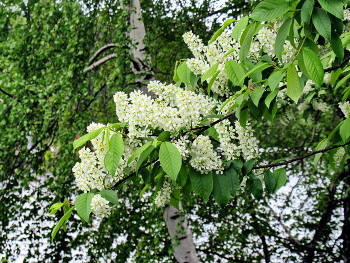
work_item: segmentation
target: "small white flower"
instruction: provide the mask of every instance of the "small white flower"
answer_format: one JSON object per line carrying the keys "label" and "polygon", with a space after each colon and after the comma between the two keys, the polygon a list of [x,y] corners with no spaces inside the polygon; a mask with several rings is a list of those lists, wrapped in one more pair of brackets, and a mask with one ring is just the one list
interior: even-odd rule
{"label": "small white flower", "polygon": [[109,201],[108,201],[99,194],[95,194],[91,201],[91,210],[96,216],[97,217],[102,219],[109,216],[111,213],[111,208],[109,205]]}

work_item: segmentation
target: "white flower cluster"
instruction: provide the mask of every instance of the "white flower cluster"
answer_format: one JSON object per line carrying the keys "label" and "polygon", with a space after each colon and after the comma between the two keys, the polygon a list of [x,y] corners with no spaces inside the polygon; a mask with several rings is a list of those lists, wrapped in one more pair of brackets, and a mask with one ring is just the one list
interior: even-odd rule
{"label": "white flower cluster", "polygon": [[108,201],[99,194],[95,194],[91,201],[91,210],[96,216],[97,217],[102,219],[109,216],[111,213],[112,208],[109,205],[109,201]]}
{"label": "white flower cluster", "polygon": [[346,119],[347,117],[348,119],[350,112],[350,105],[349,101],[346,101],[342,103],[340,101],[339,106],[339,107],[344,115]]}
{"label": "white flower cluster", "polygon": [[167,181],[165,181],[162,187],[158,192],[154,201],[155,205],[158,207],[164,207],[168,202],[169,204],[170,200],[172,189],[171,184]]}
{"label": "white flower cluster", "polygon": [[236,145],[238,144],[233,142],[237,139],[238,139],[235,132],[234,128],[231,126],[229,121],[228,120],[224,120],[224,121],[220,123],[215,126],[217,133],[218,131],[218,135],[220,142],[220,146],[222,149],[222,154],[225,156],[226,160],[230,160],[237,159],[240,155],[241,152],[239,146]]}
{"label": "white flower cluster", "polygon": [[333,156],[333,159],[336,166],[340,166],[339,165],[343,158],[344,154],[346,154],[344,147],[340,147],[337,151]]}
{"label": "white flower cluster", "polygon": [[248,160],[259,157],[259,152],[258,145],[259,141],[254,137],[252,128],[249,123],[246,124],[246,128],[243,128],[237,120],[235,123],[235,130],[237,134],[237,138],[239,142],[238,145],[238,149],[240,149],[242,157],[245,159],[243,160]]}
{"label": "white flower cluster", "polygon": [[203,174],[207,173],[214,170],[218,172],[223,170],[223,166],[220,157],[213,149],[213,146],[208,136],[200,135],[193,141],[190,152],[191,157],[190,163],[192,167]]}
{"label": "white flower cluster", "polygon": [[317,111],[318,110],[322,112],[326,112],[330,110],[331,109],[329,105],[325,102],[321,101],[322,100],[313,99],[312,103],[313,109]]}
{"label": "white flower cluster", "polygon": [[183,135],[185,136],[181,136],[176,140],[172,142],[177,148],[181,155],[183,160],[185,160],[190,157],[189,156],[190,153],[189,148],[190,140],[188,139],[188,135]]}

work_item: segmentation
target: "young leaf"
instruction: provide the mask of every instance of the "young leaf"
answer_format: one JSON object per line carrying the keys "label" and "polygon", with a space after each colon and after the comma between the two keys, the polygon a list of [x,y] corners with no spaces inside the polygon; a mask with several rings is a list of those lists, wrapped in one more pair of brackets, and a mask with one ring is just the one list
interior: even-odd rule
{"label": "young leaf", "polygon": [[63,216],[59,221],[55,227],[53,229],[51,235],[51,241],[53,241],[55,237],[55,236],[59,230],[62,225],[66,223],[71,215],[73,210],[76,207],[74,206],[70,208]]}
{"label": "young leaf", "polygon": [[152,141],[150,141],[146,143],[136,150],[132,155],[133,156],[130,156],[127,163],[129,164],[130,163],[134,160],[139,156],[140,156],[140,154],[152,144]]}
{"label": "young leaf", "polygon": [[285,71],[283,70],[277,70],[279,71],[275,71],[269,76],[268,80],[268,84],[271,90],[272,91],[273,91],[280,86],[279,85],[280,82],[283,78],[285,74]]}
{"label": "young leaf", "polygon": [[119,204],[118,197],[117,193],[116,192],[112,190],[105,189],[101,191],[100,190],[100,195],[108,201],[112,203],[117,205]]}
{"label": "young leaf", "polygon": [[228,179],[225,175],[219,174],[215,174],[213,177],[213,195],[215,200],[219,205],[222,208],[224,208],[227,204],[229,200],[230,196],[230,187]]}
{"label": "young leaf", "polygon": [[150,155],[155,148],[153,145],[150,145],[141,153],[136,165],[135,172],[137,173],[140,168],[144,162]]}
{"label": "young leaf", "polygon": [[[231,195],[234,196],[236,195],[237,189],[238,189],[240,185],[240,181],[238,171],[237,173],[236,169],[241,170],[241,166],[240,165],[237,167],[237,164],[231,163],[231,164],[228,169],[224,171],[224,174],[227,178],[228,183],[230,190]],[[243,165],[244,164],[240,163],[241,164]],[[238,161],[240,161],[239,159]]]}
{"label": "young leaf", "polygon": [[304,24],[309,25],[311,17],[313,10],[314,4],[314,0],[306,0],[303,5],[301,9],[301,20]]}
{"label": "young leaf", "polygon": [[201,77],[201,81],[202,83],[206,80],[211,77],[216,73],[218,66],[219,63],[217,63],[215,64],[209,68],[207,72]]}
{"label": "young leaf", "polygon": [[284,44],[287,37],[289,33],[292,22],[292,18],[288,18],[290,19],[285,20],[278,32],[277,35],[275,42],[274,49],[276,55],[279,60],[282,61],[282,53],[284,50]]}
{"label": "young leaf", "polygon": [[252,22],[254,23],[249,24],[245,31],[244,31],[240,40],[241,47],[239,56],[240,60],[243,65],[246,63],[247,56],[250,50],[252,39],[255,33],[257,23],[255,22],[256,23]]}
{"label": "young leaf", "polygon": [[91,201],[94,195],[93,193],[84,193],[80,195],[79,195],[76,200],[75,203],[76,208],[79,216],[83,221],[88,222],[91,211]]}
{"label": "young leaf", "polygon": [[340,127],[339,133],[344,143],[348,143],[347,142],[350,136],[350,118],[348,118],[344,120],[342,125]]}
{"label": "young leaf", "polygon": [[290,64],[287,69],[287,95],[296,103],[297,103],[302,94],[302,88],[301,86],[299,77],[295,67],[293,64]]}
{"label": "young leaf", "polygon": [[159,158],[161,165],[163,169],[169,176],[173,181],[176,181],[176,179],[181,168],[182,162],[181,154],[180,153],[176,147],[172,143],[168,142],[165,142],[161,144],[159,152]]}
{"label": "young leaf", "polygon": [[107,170],[112,176],[112,177],[115,176],[116,171],[118,167],[120,159],[124,150],[124,145],[123,140],[121,134],[117,133],[118,134],[113,134],[111,138],[110,137],[109,149],[106,154],[104,159],[104,163]]}
{"label": "young leaf", "polygon": [[143,195],[149,187],[149,186],[147,183],[141,191],[139,195],[139,196],[141,199]]}
{"label": "young leaf", "polygon": [[245,16],[241,18],[234,27],[234,28],[231,34],[232,38],[233,38],[237,41],[239,41],[242,31],[246,28],[249,19],[248,16]]}
{"label": "young leaf", "polygon": [[270,170],[266,170],[264,174],[264,181],[267,193],[273,193],[276,185],[276,179],[274,175]]}
{"label": "young leaf", "polygon": [[[316,150],[322,150],[329,146],[329,141],[328,139],[324,139],[317,145]],[[322,153],[317,153],[314,158],[314,166],[317,167],[317,165],[322,155]]]}
{"label": "young leaf", "polygon": [[220,72],[221,71],[217,71],[212,77],[209,82],[207,90],[207,94],[210,95],[211,89],[212,86],[217,77]]}
{"label": "young leaf", "polygon": [[266,0],[261,2],[260,2],[253,11],[250,17],[252,19],[259,21],[266,21],[271,20],[275,18],[280,17],[285,13],[289,11],[290,7],[287,1],[283,0]]}
{"label": "young leaf", "polygon": [[65,204],[63,203],[56,203],[52,205],[49,209],[49,214],[54,214]]}
{"label": "young leaf", "polygon": [[342,20],[344,20],[343,11],[343,5],[341,0],[318,0],[318,1],[322,7],[322,8],[336,17]]}
{"label": "young leaf", "polygon": [[325,38],[325,39],[330,40],[331,36],[331,23],[330,19],[326,13],[321,9],[317,7],[314,7],[312,15],[312,20],[315,27],[318,33]]}
{"label": "young leaf", "polygon": [[251,99],[256,106],[258,106],[260,99],[261,98],[263,93],[264,93],[265,89],[263,86],[262,88],[258,88],[256,89],[252,92],[251,93]]}
{"label": "young leaf", "polygon": [[270,92],[268,96],[267,96],[265,100],[265,104],[269,109],[272,100],[276,97],[279,91],[279,89],[275,89],[274,91]]}
{"label": "young leaf", "polygon": [[73,142],[73,146],[74,150],[79,147],[85,144],[86,142],[95,138],[99,135],[104,128],[105,127],[101,127],[101,128],[95,130],[79,138]]}
{"label": "young leaf", "polygon": [[307,73],[308,76],[319,86],[321,86],[323,82],[324,78],[324,72],[322,64],[318,56],[311,50],[307,48],[303,48],[301,52],[303,57],[303,62],[305,66]]}
{"label": "young leaf", "polygon": [[211,172],[210,172],[206,174],[202,174],[192,168],[190,168],[189,175],[189,177],[191,181],[193,189],[197,195],[198,194],[201,197],[206,201],[209,197],[213,189],[213,177]]}
{"label": "young leaf", "polygon": [[188,86],[192,85],[194,82],[196,78],[196,77],[192,71],[189,68],[186,63],[187,62],[182,62],[180,66],[177,69],[177,74],[179,78],[182,82]]}
{"label": "young leaf", "polygon": [[276,187],[275,185],[274,192],[275,192],[281,188],[286,182],[286,172],[285,168],[280,168],[276,170],[273,173],[276,179]]}
{"label": "young leaf", "polygon": [[[252,79],[254,79],[254,73],[259,73],[265,69],[270,67],[273,66],[269,63],[265,63],[259,64],[258,62],[258,64],[252,67],[252,69],[251,69],[240,79],[239,83],[243,83],[244,79],[249,76],[252,75]],[[252,65],[254,65],[253,63]]]}
{"label": "young leaf", "polygon": [[236,62],[232,60],[225,62],[225,71],[228,77],[234,85],[239,86],[243,85],[242,84],[240,81],[243,77],[245,73],[244,72],[243,68]]}
{"label": "young leaf", "polygon": [[236,20],[234,19],[229,19],[225,21],[221,27],[221,28],[218,29],[210,40],[209,43],[209,44],[215,41],[223,32],[226,28],[228,26]]}

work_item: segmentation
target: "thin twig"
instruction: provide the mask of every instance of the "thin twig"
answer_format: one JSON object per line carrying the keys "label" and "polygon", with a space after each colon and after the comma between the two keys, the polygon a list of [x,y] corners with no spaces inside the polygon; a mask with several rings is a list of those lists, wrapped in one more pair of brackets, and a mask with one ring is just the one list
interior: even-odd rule
{"label": "thin twig", "polygon": [[83,70],[83,72],[87,72],[105,63],[109,60],[117,56],[118,55],[114,53],[112,54],[111,54],[97,61],[88,67]]}
{"label": "thin twig", "polygon": [[89,67],[93,62],[94,61],[95,61],[98,56],[107,50],[113,47],[115,47],[118,45],[114,44],[108,44],[102,47],[98,50],[95,53],[90,59],[88,65]]}
{"label": "thin twig", "polygon": [[324,72],[329,72],[342,67],[342,66],[350,60],[350,56],[346,57],[342,62],[342,63],[336,66],[331,67],[324,70]]}

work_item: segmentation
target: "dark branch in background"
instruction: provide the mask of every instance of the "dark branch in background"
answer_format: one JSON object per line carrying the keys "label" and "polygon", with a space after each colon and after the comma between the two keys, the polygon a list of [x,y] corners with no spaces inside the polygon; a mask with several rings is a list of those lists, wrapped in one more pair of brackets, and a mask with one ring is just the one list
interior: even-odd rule
{"label": "dark branch in background", "polygon": [[12,98],[16,98],[14,96],[8,93],[2,89],[0,87],[0,91],[6,95]]}
{"label": "dark branch in background", "polygon": [[336,66],[331,67],[324,70],[324,72],[329,72],[337,69],[340,68],[350,60],[350,56],[349,56],[345,58],[344,59],[341,64],[340,64]]}
{"label": "dark branch in background", "polygon": [[117,56],[114,52],[113,54],[111,54],[99,60],[83,70],[83,72],[87,72],[105,63],[109,60]]}
{"label": "dark branch in background", "polygon": [[115,47],[118,45],[114,44],[108,44],[104,46],[97,51],[95,53],[90,59],[88,65],[89,66],[95,61],[98,56],[107,50],[113,47]]}
{"label": "dark branch in background", "polygon": [[302,160],[310,156],[320,153],[326,152],[333,149],[341,147],[343,147],[350,144],[350,142],[345,143],[347,144],[339,145],[335,145],[325,149],[312,152],[309,153],[303,156],[292,159],[274,164],[264,165],[253,167],[253,169],[257,169],[270,168],[279,166],[286,165],[293,162],[297,161]]}

